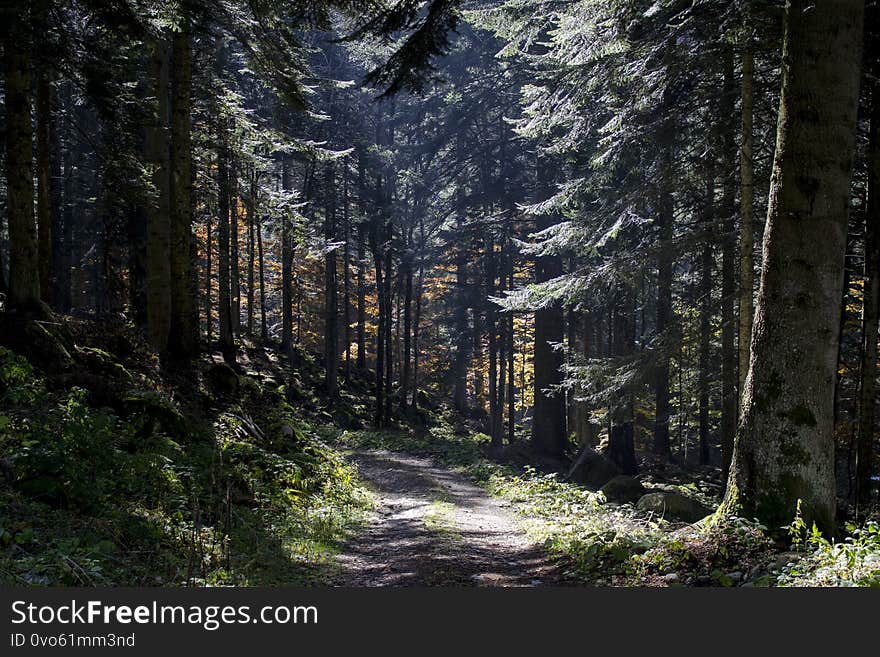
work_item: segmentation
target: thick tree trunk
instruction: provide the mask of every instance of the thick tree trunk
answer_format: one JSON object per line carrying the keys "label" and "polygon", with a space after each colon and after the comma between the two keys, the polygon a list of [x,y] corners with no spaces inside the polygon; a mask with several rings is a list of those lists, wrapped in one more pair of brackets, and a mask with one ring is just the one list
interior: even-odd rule
{"label": "thick tree trunk", "polygon": [[763,248],[761,284],[756,308],[750,365],[723,511],[758,519],[772,530],[789,524],[799,507],[808,526],[814,522],[822,532],[833,535],[835,505],[833,407],[842,283],[859,86],[864,3],[859,0],[831,0],[822,3],[789,0],[786,7],[782,88],[769,208]]}
{"label": "thick tree trunk", "polygon": [[171,129],[171,203],[170,274],[171,308],[170,330],[172,338],[168,347],[175,355],[185,358],[193,356],[198,350],[198,332],[196,302],[193,292],[193,277],[192,228],[193,224],[192,203],[192,177],[191,114],[191,37],[188,18],[184,17],[173,37],[172,48],[173,73],[171,94],[172,100]]}
{"label": "thick tree trunk", "polygon": [[33,133],[31,121],[30,45],[26,2],[6,7],[3,17],[6,24],[3,28],[6,128],[6,156],[7,214],[9,237],[9,294],[7,302],[9,307],[25,311],[34,311],[39,308],[40,290],[37,227],[34,214],[33,169]]}
{"label": "thick tree trunk", "polygon": [[171,239],[169,158],[170,154],[169,125],[169,54],[167,44],[162,40],[154,40],[150,46],[150,71],[151,93],[154,99],[154,114],[147,129],[146,145],[147,159],[150,164],[153,196],[148,206],[147,215],[146,269],[148,334],[151,344],[160,352],[165,351],[168,346],[171,324],[171,272],[169,254]]}

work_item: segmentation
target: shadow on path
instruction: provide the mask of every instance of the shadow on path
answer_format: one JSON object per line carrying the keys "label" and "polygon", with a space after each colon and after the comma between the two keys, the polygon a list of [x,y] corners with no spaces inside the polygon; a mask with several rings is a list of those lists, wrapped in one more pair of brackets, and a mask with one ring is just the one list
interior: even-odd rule
{"label": "shadow on path", "polygon": [[344,586],[526,586],[563,584],[561,575],[542,548],[529,540],[512,513],[500,502],[459,474],[433,464],[430,460],[386,451],[354,451],[348,458],[358,466],[361,476],[375,491],[377,507],[365,530],[351,540],[338,560],[341,570],[334,583]]}

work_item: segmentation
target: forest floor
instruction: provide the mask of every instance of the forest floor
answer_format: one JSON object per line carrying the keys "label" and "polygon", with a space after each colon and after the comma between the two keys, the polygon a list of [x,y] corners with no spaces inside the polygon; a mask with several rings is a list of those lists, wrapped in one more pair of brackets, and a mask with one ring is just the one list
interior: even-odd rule
{"label": "forest floor", "polygon": [[362,481],[373,491],[375,507],[367,519],[365,529],[346,544],[338,560],[340,571],[334,582],[344,586],[532,586],[564,583],[559,564],[551,561],[545,549],[530,538],[508,503],[493,497],[462,474],[436,464],[430,459],[381,450],[353,450],[347,459],[356,466]]}
{"label": "forest floor", "polygon": [[846,527],[846,541],[829,542],[794,522],[786,537],[743,518],[715,524],[700,520],[718,504],[718,477],[710,470],[646,464],[638,481],[638,494],[685,496],[705,512],[687,522],[674,514],[570,481],[565,463],[547,464],[530,452],[526,430],[497,454],[477,423],[460,417],[437,399],[425,399],[425,408],[400,410],[395,428],[370,430],[373,401],[368,373],[355,374],[331,402],[322,391],[321,363],[302,350],[281,358],[274,346],[244,341],[232,368],[212,353],[182,368],[161,363],[130,325],[70,318],[24,324],[0,312],[0,585],[107,586],[537,586],[541,585],[642,586],[880,585],[880,524]]}

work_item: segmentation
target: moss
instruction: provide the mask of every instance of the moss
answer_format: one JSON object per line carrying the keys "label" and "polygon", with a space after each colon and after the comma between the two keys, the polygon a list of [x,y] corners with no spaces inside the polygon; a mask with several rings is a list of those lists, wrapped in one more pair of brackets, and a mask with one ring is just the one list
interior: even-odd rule
{"label": "moss", "polygon": [[761,412],[765,412],[770,409],[782,393],[783,387],[783,379],[775,369],[770,374],[765,384],[755,388],[754,399],[754,404],[757,410]]}
{"label": "moss", "polygon": [[811,410],[805,404],[797,404],[790,409],[787,413],[780,413],[779,415],[787,419],[788,421],[797,426],[802,426],[815,427],[817,424],[815,417]]}
{"label": "moss", "polygon": [[801,445],[797,438],[783,438],[780,447],[780,453],[786,466],[808,465],[812,459],[811,454],[805,449]]}

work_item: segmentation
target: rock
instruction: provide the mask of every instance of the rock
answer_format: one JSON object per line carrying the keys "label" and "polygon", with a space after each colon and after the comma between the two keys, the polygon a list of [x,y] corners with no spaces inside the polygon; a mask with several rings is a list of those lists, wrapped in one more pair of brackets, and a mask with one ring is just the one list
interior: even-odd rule
{"label": "rock", "polygon": [[568,474],[569,480],[596,489],[600,488],[620,474],[620,470],[615,463],[587,445],[583,450],[578,458],[572,466]]}
{"label": "rock", "polygon": [[671,583],[678,582],[680,576],[676,573],[669,573],[663,576],[663,580],[667,583]]}
{"label": "rock", "polygon": [[713,512],[698,501],[674,491],[657,491],[646,494],[638,500],[637,507],[640,511],[651,512],[666,517],[680,520],[691,523],[696,522]]}
{"label": "rock", "polygon": [[738,571],[734,571],[726,574],[727,577],[734,583],[738,583],[742,581],[744,576],[743,572]]}
{"label": "rock", "polygon": [[647,492],[643,485],[636,479],[630,476],[624,475],[617,475],[601,487],[601,491],[608,500],[616,502],[627,503],[636,503]]}
{"label": "rock", "polygon": [[213,364],[205,371],[205,377],[212,390],[217,394],[234,395],[238,392],[240,382],[238,374],[227,364],[222,362]]}

